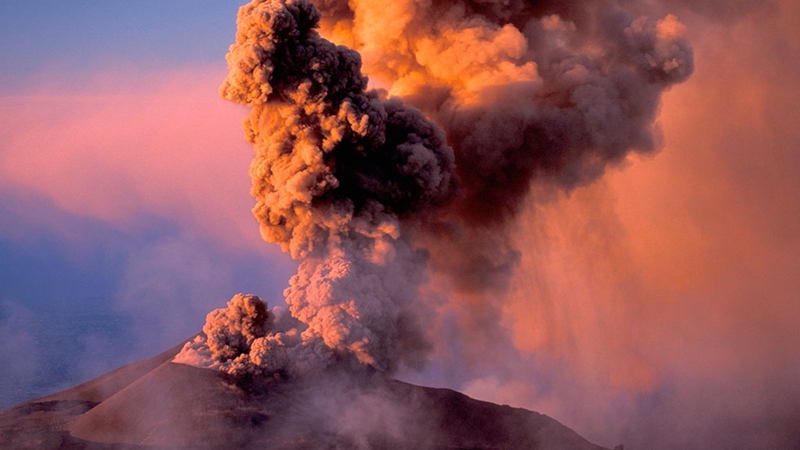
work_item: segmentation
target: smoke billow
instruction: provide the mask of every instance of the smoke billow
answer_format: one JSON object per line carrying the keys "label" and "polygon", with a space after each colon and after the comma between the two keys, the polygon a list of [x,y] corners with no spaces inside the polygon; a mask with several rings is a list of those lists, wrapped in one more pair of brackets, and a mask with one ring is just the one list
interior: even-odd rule
{"label": "smoke billow", "polygon": [[[230,72],[221,89],[222,97],[253,107],[245,126],[247,137],[257,152],[251,167],[252,193],[258,202],[253,210],[260,223],[263,237],[302,261],[285,294],[289,307],[288,328],[271,333],[242,335],[228,326],[241,309],[255,323],[263,323],[261,311],[247,305],[260,304],[251,297],[235,297],[227,311],[213,312],[196,346],[201,353],[207,346],[215,360],[229,361],[248,360],[265,371],[294,370],[295,361],[328,361],[354,356],[361,362],[391,372],[401,363],[416,364],[428,345],[419,324],[418,286],[423,282],[426,252],[413,246],[408,232],[438,205],[446,203],[454,194],[452,149],[446,145],[443,131],[417,110],[396,99],[385,99],[375,90],[367,90],[367,78],[362,75],[359,54],[321,38],[315,29],[321,13],[308,1],[269,2],[257,1],[240,8],[237,39],[228,56]],[[213,352],[214,333],[230,334],[237,343],[233,352]],[[265,356],[276,347],[275,356]]]}
{"label": "smoke billow", "polygon": [[[419,293],[431,269],[451,287],[453,296],[469,297],[467,312],[490,329],[493,315],[492,298],[500,298],[520,257],[506,231],[534,184],[569,190],[597,179],[609,164],[620,163],[630,151],[654,152],[660,144],[654,122],[663,90],[688,78],[693,70],[693,55],[677,17],[650,18],[614,2],[400,1],[387,5],[361,0],[325,0],[316,7],[307,0],[254,0],[239,10],[237,38],[227,57],[230,71],[220,90],[224,98],[253,108],[243,128],[256,153],[250,172],[262,236],[302,262],[284,295],[289,311],[270,310],[255,296],[236,296],[226,309],[210,313],[203,335],[188,345],[176,360],[231,371],[302,372],[302,367],[352,359],[390,373],[402,365],[419,365],[430,346],[424,321],[429,312]],[[382,90],[371,89],[361,67],[364,55],[364,70]],[[338,46],[321,37],[318,31],[353,48]]]}
{"label": "smoke billow", "polygon": [[418,107],[444,129],[455,152],[459,197],[438,215],[439,225],[417,239],[431,251],[431,265],[459,313],[465,330],[498,322],[498,305],[522,256],[513,246],[509,230],[534,186],[570,191],[600,178],[607,166],[622,162],[630,152],[651,153],[660,149],[660,134],[655,122],[662,93],[672,85],[686,80],[694,70],[692,50],[684,36],[684,27],[674,15],[659,13],[659,18],[645,15],[652,8],[643,2],[501,1],[440,0],[431,2],[401,1],[377,9],[372,1],[323,1],[323,31],[334,39],[352,46],[365,56],[365,70],[377,84]]}

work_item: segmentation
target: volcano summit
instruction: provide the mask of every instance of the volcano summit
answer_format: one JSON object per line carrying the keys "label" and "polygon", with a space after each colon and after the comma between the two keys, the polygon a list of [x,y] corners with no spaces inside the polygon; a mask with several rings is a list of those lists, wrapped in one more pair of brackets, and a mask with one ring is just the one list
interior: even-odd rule
{"label": "volcano summit", "polygon": [[0,440],[4,449],[164,450],[169,449],[442,449],[602,450],[551,418],[530,411],[475,400],[454,391],[416,386],[387,378],[378,372],[333,366],[311,377],[291,380],[273,376],[234,376],[212,369],[204,369],[171,362],[183,344],[155,357],[125,366],[68,390],[21,404],[0,413]]}

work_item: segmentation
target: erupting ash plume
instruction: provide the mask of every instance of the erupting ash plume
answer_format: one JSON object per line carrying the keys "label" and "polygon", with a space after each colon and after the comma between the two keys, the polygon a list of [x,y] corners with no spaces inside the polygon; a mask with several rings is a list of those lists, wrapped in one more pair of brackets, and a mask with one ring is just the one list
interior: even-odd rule
{"label": "erupting ash plume", "polygon": [[[189,358],[189,352],[210,355],[215,365],[235,371],[246,370],[249,365],[268,372],[283,370],[296,373],[298,364],[316,364],[352,355],[363,363],[390,372],[402,361],[413,365],[427,346],[418,321],[417,287],[424,280],[425,252],[412,246],[406,229],[422,221],[431,209],[448,201],[454,193],[452,148],[447,146],[441,129],[398,99],[383,99],[376,90],[367,90],[367,78],[362,75],[359,54],[321,38],[315,30],[321,15],[308,1],[255,1],[239,11],[237,39],[228,56],[230,73],[220,90],[224,98],[252,106],[253,110],[245,125],[248,141],[254,145],[257,153],[251,167],[256,216],[260,222],[263,237],[302,261],[285,294],[291,315],[284,326],[265,332],[269,316],[258,298],[236,296],[227,310],[210,314],[204,337],[189,345],[179,361]],[[246,334],[229,324],[240,316],[255,324]],[[237,344],[217,346],[216,335]]]}
{"label": "erupting ash plume", "polygon": [[[474,336],[493,334],[484,326],[498,321],[494,306],[502,296],[519,259],[519,252],[511,247],[507,227],[518,213],[533,184],[568,191],[597,179],[609,164],[621,162],[630,151],[653,152],[659,148],[658,130],[653,127],[662,91],[687,79],[693,71],[693,53],[684,35],[684,26],[671,14],[655,19],[642,14],[655,6],[646,2],[584,1],[402,0],[379,6],[367,0],[332,0],[321,2],[323,33],[360,51],[365,59],[365,70],[376,84],[416,106],[445,130],[448,144],[454,148],[459,189],[457,200],[440,213],[435,232],[417,239],[431,251],[433,269],[445,279],[446,294],[460,310],[465,332]],[[467,331],[478,327],[482,333]]]}
{"label": "erupting ash plume", "polygon": [[[304,368],[352,358],[383,371],[420,363],[429,345],[423,319],[429,312],[419,298],[429,262],[462,294],[501,292],[519,254],[507,244],[504,228],[515,215],[534,181],[569,190],[598,178],[608,164],[622,161],[629,151],[651,152],[659,147],[653,124],[662,91],[687,78],[693,70],[692,51],[682,36],[682,26],[674,16],[653,19],[630,12],[613,2],[427,1],[402,0],[388,4],[363,0],[322,0],[319,10],[307,0],[254,0],[239,10],[237,38],[228,55],[229,75],[220,89],[224,98],[253,108],[243,127],[256,155],[250,170],[262,236],[302,262],[285,293],[289,311],[271,310],[256,296],[235,296],[226,309],[210,313],[203,334],[187,345],[176,361],[232,372],[302,372]],[[369,89],[359,53],[320,37],[318,28],[332,39],[349,45],[365,55],[365,70],[383,90]]]}

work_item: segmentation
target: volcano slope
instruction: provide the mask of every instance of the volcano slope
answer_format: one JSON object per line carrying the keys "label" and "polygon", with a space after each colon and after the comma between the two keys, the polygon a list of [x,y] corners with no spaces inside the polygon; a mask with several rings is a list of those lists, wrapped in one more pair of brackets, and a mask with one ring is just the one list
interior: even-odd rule
{"label": "volcano slope", "polygon": [[291,380],[278,377],[236,378],[215,370],[198,368],[172,362],[173,357],[182,349],[182,344],[155,357],[122,367],[68,390],[20,404],[0,413],[0,441],[5,449],[72,449],[105,450],[204,449],[449,449],[602,450],[552,418],[530,411],[476,400],[451,390],[417,386],[390,379],[376,372],[332,368],[313,376]]}

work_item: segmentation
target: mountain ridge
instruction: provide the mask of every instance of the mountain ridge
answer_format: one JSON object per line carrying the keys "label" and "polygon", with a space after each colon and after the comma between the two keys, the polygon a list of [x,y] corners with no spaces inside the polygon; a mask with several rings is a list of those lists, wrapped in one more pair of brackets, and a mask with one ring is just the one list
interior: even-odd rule
{"label": "mountain ridge", "polygon": [[216,371],[170,362],[181,349],[182,344],[151,358],[123,366],[72,388],[17,405],[0,413],[0,439],[9,449],[160,450],[172,449],[241,450],[260,448],[282,449],[400,449],[463,450],[608,450],[591,443],[550,417],[528,410],[476,400],[452,390],[418,386],[387,378],[376,372],[355,373],[337,369],[305,379],[288,381],[277,377],[241,379]]}

